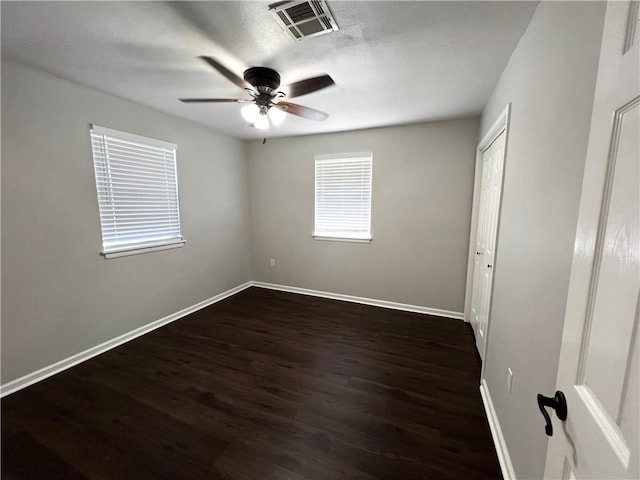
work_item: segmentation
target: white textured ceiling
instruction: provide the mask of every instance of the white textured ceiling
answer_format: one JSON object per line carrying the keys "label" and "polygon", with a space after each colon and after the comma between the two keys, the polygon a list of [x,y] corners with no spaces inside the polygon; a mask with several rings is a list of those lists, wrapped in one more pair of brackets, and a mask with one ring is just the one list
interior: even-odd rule
{"label": "white textured ceiling", "polygon": [[190,120],[238,138],[262,138],[263,132],[248,126],[240,116],[238,104],[182,104],[178,97],[244,97],[243,92],[200,60],[199,54],[215,57],[240,76],[247,66],[268,66],[280,72],[284,84],[328,72],[337,85],[291,101],[330,113],[329,119],[320,123],[289,115],[282,125],[267,132],[270,137],[330,132],[452,118],[480,113],[513,49],[527,25],[538,2],[475,2],[328,1],[340,29],[337,33],[296,41],[280,28],[266,6],[271,2],[2,2],[2,55],[73,81]]}

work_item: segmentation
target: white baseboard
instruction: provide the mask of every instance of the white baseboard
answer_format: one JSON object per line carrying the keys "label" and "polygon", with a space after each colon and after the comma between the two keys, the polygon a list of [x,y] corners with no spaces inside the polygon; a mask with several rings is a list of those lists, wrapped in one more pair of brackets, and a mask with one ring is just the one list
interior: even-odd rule
{"label": "white baseboard", "polygon": [[386,301],[354,296],[261,282],[250,281],[214,296],[201,302],[143,326],[62,360],[16,379],[0,386],[0,398],[15,392],[47,378],[147,333],[235,294],[252,286],[269,289],[346,301],[405,311],[459,319],[464,319],[464,313]]}
{"label": "white baseboard", "polygon": [[147,333],[192,313],[222,300],[252,286],[252,282],[247,282],[243,284],[221,293],[203,301],[131,331],[48,366],[9,382],[0,386],[0,398],[15,392],[67,369]]}
{"label": "white baseboard", "polygon": [[254,281],[250,283],[256,287],[275,290],[301,294],[351,302],[405,311],[430,315],[446,317],[455,319],[464,320],[464,313],[413,305],[348,295],[295,287]]}
{"label": "white baseboard", "polygon": [[506,480],[516,480],[516,476],[498,418],[493,405],[486,380],[481,381],[480,391],[482,398],[497,454],[503,477]]}

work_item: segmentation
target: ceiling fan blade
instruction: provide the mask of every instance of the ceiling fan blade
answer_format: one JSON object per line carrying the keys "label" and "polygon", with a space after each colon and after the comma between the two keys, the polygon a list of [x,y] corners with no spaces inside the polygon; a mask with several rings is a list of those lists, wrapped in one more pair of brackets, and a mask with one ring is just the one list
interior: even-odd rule
{"label": "ceiling fan blade", "polygon": [[307,107],[300,105],[284,101],[277,102],[279,103],[272,105],[276,108],[290,114],[317,121],[322,121],[326,120],[330,116],[327,113]]}
{"label": "ceiling fan blade", "polygon": [[299,81],[282,87],[281,90],[285,92],[288,98],[298,97],[304,95],[326,88],[335,84],[334,80],[327,74]]}
{"label": "ceiling fan blade", "polygon": [[181,98],[180,101],[186,103],[244,103],[251,102],[254,100],[248,99],[238,99],[216,98]]}
{"label": "ceiling fan blade", "polygon": [[225,77],[240,88],[245,89],[254,89],[250,84],[246,82],[240,77],[228,69],[216,60],[211,57],[205,56],[200,56],[200,58]]}

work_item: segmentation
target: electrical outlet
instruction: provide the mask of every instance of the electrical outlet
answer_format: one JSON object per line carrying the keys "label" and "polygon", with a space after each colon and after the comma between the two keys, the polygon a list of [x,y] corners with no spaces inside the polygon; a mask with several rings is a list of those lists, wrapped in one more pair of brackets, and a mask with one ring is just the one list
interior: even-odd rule
{"label": "electrical outlet", "polygon": [[510,394],[512,390],[513,377],[513,373],[510,367],[507,370],[506,384],[508,393]]}
{"label": "electrical outlet", "polygon": [[275,267],[276,264],[275,259],[271,258],[273,259],[270,259],[270,265],[271,267]]}

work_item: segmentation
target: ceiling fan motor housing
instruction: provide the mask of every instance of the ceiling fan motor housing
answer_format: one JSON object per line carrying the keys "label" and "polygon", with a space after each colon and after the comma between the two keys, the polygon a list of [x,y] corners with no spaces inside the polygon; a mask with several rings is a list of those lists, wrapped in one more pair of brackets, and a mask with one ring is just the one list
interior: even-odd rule
{"label": "ceiling fan motor housing", "polygon": [[245,81],[256,87],[260,93],[271,93],[279,88],[281,80],[280,75],[275,70],[265,67],[251,67],[245,71],[243,75]]}

